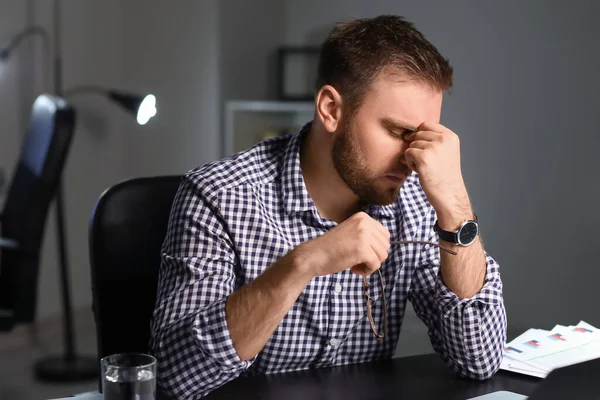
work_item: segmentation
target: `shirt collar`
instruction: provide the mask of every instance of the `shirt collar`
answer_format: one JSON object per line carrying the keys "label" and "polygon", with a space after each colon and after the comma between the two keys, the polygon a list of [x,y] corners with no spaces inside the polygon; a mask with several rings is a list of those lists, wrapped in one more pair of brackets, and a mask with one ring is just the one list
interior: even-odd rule
{"label": "shirt collar", "polygon": [[282,185],[284,210],[288,214],[310,210],[314,208],[315,206],[306,188],[305,182],[302,173],[300,162],[300,155],[301,143],[312,125],[309,121],[302,129],[292,136],[285,150],[282,168]]}

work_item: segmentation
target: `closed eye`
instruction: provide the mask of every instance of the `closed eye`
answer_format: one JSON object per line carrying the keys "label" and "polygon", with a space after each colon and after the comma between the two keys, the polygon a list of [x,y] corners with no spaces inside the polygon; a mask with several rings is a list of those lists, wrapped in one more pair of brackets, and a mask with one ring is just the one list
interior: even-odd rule
{"label": "closed eye", "polygon": [[400,131],[396,130],[390,130],[390,134],[394,137],[404,141],[406,141],[406,136],[407,136],[415,132],[415,131],[407,129],[404,129]]}
{"label": "closed eye", "polygon": [[398,131],[399,130],[391,130],[389,131],[391,135],[397,138],[403,139],[405,135],[409,133],[410,131],[406,129]]}
{"label": "closed eye", "polygon": [[390,136],[406,141],[406,136],[416,131],[419,128],[412,128],[411,125],[406,123],[389,118],[383,118],[381,121],[381,125],[389,132]]}

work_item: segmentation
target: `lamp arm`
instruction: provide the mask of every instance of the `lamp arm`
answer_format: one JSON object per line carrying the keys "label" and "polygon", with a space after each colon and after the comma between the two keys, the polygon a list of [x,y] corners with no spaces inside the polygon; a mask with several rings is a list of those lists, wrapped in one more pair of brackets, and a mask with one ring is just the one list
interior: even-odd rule
{"label": "lamp arm", "polygon": [[0,51],[0,56],[7,58],[16,47],[27,37],[31,35],[40,35],[45,42],[46,49],[49,45],[49,35],[47,31],[43,28],[38,26],[32,26],[24,30],[16,35],[11,41],[8,46]]}
{"label": "lamp arm", "polygon": [[87,93],[105,94],[109,92],[109,90],[100,86],[92,85],[84,85],[80,86],[76,86],[72,88],[65,90],[62,96],[66,98],[68,97],[72,97],[80,94]]}

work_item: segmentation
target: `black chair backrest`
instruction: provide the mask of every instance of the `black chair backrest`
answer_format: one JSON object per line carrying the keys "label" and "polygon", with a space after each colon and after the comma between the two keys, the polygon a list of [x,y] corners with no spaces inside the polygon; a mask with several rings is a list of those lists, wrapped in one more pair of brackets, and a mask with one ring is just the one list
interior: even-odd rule
{"label": "black chair backrest", "polygon": [[37,285],[40,255],[49,207],[57,192],[72,140],[75,123],[75,111],[64,99],[52,95],[42,94],[33,103],[28,131],[23,142],[19,159],[9,187],[0,219],[0,236],[17,242],[17,249],[3,249],[0,266],[0,309],[12,311],[0,315],[0,330],[11,329],[13,324],[30,322],[34,321],[37,299]]}
{"label": "black chair backrest", "polygon": [[172,204],[181,180],[181,176],[166,176],[162,177],[134,178],[117,184],[106,190],[99,199],[91,217],[89,241],[93,303],[99,358],[112,354],[126,352],[138,352],[147,353],[150,336],[150,325],[156,299],[161,249],[166,233]]}

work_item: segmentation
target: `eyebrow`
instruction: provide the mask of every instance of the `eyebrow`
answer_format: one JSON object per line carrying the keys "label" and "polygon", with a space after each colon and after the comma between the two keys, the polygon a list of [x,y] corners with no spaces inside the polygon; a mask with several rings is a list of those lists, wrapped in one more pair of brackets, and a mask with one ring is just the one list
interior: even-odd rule
{"label": "eyebrow", "polygon": [[418,127],[413,128],[408,126],[410,126],[411,125],[404,122],[394,120],[390,118],[387,117],[382,119],[382,123],[388,127],[397,130],[405,130],[409,131],[414,132],[418,130]]}

